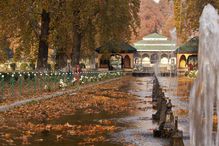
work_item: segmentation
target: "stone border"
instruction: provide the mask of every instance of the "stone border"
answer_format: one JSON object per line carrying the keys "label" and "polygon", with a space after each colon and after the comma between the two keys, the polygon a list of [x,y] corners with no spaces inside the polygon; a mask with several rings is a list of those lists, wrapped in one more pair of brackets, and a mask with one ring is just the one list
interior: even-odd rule
{"label": "stone border", "polygon": [[103,81],[97,82],[99,83],[93,83],[86,85],[79,86],[79,88],[71,89],[67,91],[59,91],[54,93],[50,95],[39,96],[39,97],[27,99],[19,101],[17,101],[11,104],[7,105],[0,106],[0,112],[5,112],[10,110],[16,107],[17,107],[28,104],[29,103],[34,102],[38,102],[40,101],[49,99],[57,97],[68,94],[72,94],[73,96],[73,93],[82,89],[88,88],[93,86],[107,83],[113,81],[117,80],[122,78],[123,76],[122,77],[114,78],[115,79],[110,79]]}

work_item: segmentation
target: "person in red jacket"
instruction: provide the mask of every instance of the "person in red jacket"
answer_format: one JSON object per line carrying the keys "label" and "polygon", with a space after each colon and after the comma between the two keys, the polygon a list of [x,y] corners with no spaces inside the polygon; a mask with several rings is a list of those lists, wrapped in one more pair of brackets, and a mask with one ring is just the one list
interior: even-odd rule
{"label": "person in red jacket", "polygon": [[80,79],[81,73],[82,71],[80,65],[76,65],[74,72],[75,73],[75,77],[77,81],[77,83]]}

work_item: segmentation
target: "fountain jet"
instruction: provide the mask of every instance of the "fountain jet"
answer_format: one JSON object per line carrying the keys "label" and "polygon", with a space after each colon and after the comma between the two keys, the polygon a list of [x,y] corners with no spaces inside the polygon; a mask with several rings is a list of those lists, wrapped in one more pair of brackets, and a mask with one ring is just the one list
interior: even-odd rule
{"label": "fountain jet", "polygon": [[219,16],[217,11],[212,5],[208,4],[204,9],[202,14],[200,18],[199,39],[199,64],[198,75],[190,94],[191,99],[190,110],[190,143],[191,146],[219,146],[219,125],[216,132],[213,132],[213,117],[214,111],[217,111],[217,115],[219,115],[219,59],[218,55],[219,49]]}

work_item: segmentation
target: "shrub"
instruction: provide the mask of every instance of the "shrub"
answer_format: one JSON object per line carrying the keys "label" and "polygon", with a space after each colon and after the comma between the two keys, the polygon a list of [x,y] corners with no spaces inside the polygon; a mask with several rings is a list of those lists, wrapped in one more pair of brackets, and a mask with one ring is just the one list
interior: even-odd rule
{"label": "shrub", "polygon": [[47,68],[50,72],[52,68],[51,64],[47,64]]}
{"label": "shrub", "polygon": [[186,71],[185,74],[185,76],[188,76],[190,72],[188,71]]}
{"label": "shrub", "polygon": [[31,62],[30,67],[32,70],[35,70],[35,65],[36,64],[32,63]]}
{"label": "shrub", "polygon": [[28,64],[26,63],[22,63],[20,66],[20,70],[24,71],[27,70]]}
{"label": "shrub", "polygon": [[80,68],[84,68],[85,70],[86,66],[84,63],[83,63],[80,63]]}
{"label": "shrub", "polygon": [[10,66],[13,72],[14,70],[15,72],[16,67],[16,63],[11,63]]}
{"label": "shrub", "polygon": [[187,75],[186,76],[190,78],[196,78],[198,74],[198,71],[196,70],[192,70],[194,71],[189,71]]}

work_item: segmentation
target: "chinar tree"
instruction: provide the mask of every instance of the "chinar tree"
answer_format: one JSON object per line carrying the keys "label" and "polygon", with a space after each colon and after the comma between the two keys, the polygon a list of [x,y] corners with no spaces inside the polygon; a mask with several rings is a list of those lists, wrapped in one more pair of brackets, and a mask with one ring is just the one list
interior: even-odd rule
{"label": "chinar tree", "polygon": [[133,34],[137,35],[136,29],[140,24],[138,15],[140,4],[140,0],[92,0],[94,1],[86,0],[74,0],[72,3],[73,12],[72,10],[72,36],[73,40],[72,53],[72,64],[74,65],[79,64],[81,56],[91,54],[92,51],[94,51],[95,46],[103,45],[107,42],[128,42]]}
{"label": "chinar tree", "polygon": [[[33,0],[9,0],[0,2],[0,16],[2,29],[2,33],[10,42],[14,42],[17,47],[15,52],[15,60],[24,59],[28,61],[35,60],[37,59],[37,64],[40,69],[44,64],[46,64],[48,56],[48,42],[49,28],[50,16],[49,12],[48,12],[51,8],[47,0],[39,0],[41,1]],[[54,4],[54,2],[50,0],[50,4]],[[38,58],[37,56],[38,53]]]}
{"label": "chinar tree", "polygon": [[216,8],[218,9],[219,7],[219,1],[217,0],[175,0],[174,3],[175,21],[175,26],[176,24],[178,38],[182,40],[181,41],[182,43],[186,41],[189,37],[193,36],[198,32],[199,24],[199,19],[205,6],[210,3],[211,4]]}
{"label": "chinar tree", "polygon": [[137,34],[136,29],[139,25],[138,11],[139,13],[140,0],[75,0],[71,1],[67,0],[8,0],[0,3],[0,23],[1,31],[0,35],[6,37],[8,41],[15,42],[17,46],[15,55],[15,59],[19,59],[23,57],[28,60],[32,60],[37,61],[37,68],[40,69],[46,67],[48,59],[48,48],[52,48],[58,50],[63,50],[72,61],[73,66],[80,63],[81,56],[89,56],[91,52],[93,52],[95,47],[113,40],[114,42],[123,41],[128,42],[133,34]]}

